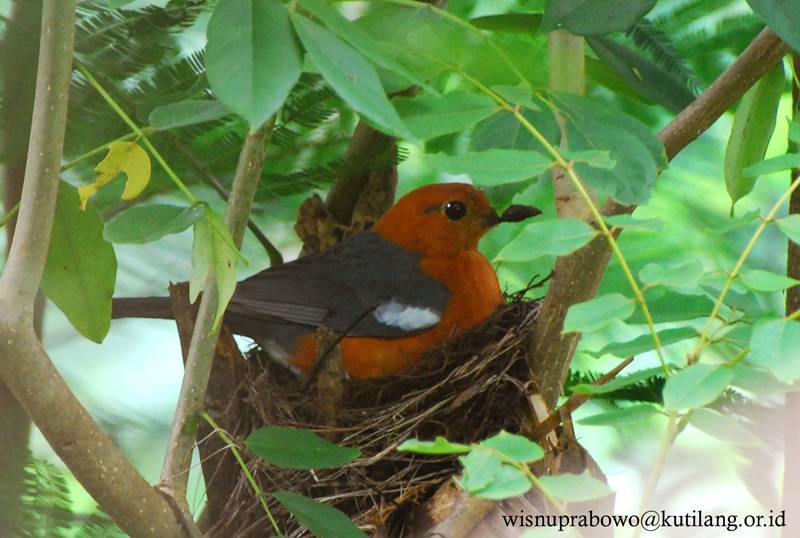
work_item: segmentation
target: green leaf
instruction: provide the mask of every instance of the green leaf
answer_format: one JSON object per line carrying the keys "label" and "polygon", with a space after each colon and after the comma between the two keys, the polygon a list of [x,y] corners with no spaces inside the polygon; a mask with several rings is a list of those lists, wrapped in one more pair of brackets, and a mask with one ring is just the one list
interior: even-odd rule
{"label": "green leaf", "polygon": [[750,7],[764,19],[772,30],[785,41],[793,49],[800,50],[800,27],[798,27],[797,6],[795,2],[783,0],[747,0]]}
{"label": "green leaf", "polygon": [[[714,303],[707,295],[699,295],[678,293],[662,286],[648,291],[647,299],[650,310],[657,313],[657,319],[659,323],[691,320],[707,316],[713,307]],[[642,324],[647,322],[639,309],[627,322],[631,324]]]}
{"label": "green leaf", "polygon": [[487,487],[497,476],[501,469],[502,461],[498,455],[492,451],[475,447],[467,455],[458,457],[464,468],[463,477],[459,483],[462,488],[469,493],[473,494]]}
{"label": "green leaf", "polygon": [[732,207],[740,199],[752,191],[757,177],[748,173],[749,167],[763,160],[770,139],[774,130],[778,108],[785,83],[785,79],[782,62],[778,62],[776,66],[761,79],[745,94],[735,114],[731,132],[726,149],[723,167],[728,193],[732,201]]}
{"label": "green leaf", "polygon": [[796,144],[800,144],[800,121],[795,120],[789,122],[788,127],[788,136],[790,140]]}
{"label": "green leaf", "polygon": [[700,408],[693,411],[690,417],[689,422],[691,425],[711,436],[731,444],[748,447],[749,446],[760,446],[762,443],[759,438],[739,421],[729,415],[720,413],[708,408]]}
{"label": "green leaf", "polygon": [[768,271],[755,269],[754,270],[743,271],[740,275],[743,284],[754,291],[767,292],[781,291],[800,284],[800,281],[786,276]]}
{"label": "green leaf", "polygon": [[238,251],[234,248],[234,244],[228,228],[214,213],[208,212],[205,220],[209,221],[212,231],[213,252],[212,265],[215,276],[217,291],[217,309],[215,317],[214,330],[219,328],[227,306],[235,290],[237,283],[236,267],[239,255]]}
{"label": "green leaf", "polygon": [[496,186],[505,183],[509,183],[533,178],[550,169],[553,163],[551,159],[539,153],[528,151],[497,149],[492,149],[480,152],[473,152],[460,155],[450,155],[443,153],[428,154],[424,159],[432,166],[440,171],[456,174],[466,174],[478,185],[484,187]]}
{"label": "green leaf", "polygon": [[219,119],[231,114],[231,110],[223,103],[217,100],[187,100],[156,107],[149,115],[150,126],[157,130],[165,130],[207,122]]}
{"label": "green leaf", "polygon": [[572,305],[569,309],[565,318],[562,333],[577,332],[594,332],[603,328],[615,321],[627,319],[634,311],[636,307],[634,301],[619,293],[610,293],[585,302]]}
{"label": "green leaf", "polygon": [[673,288],[692,288],[696,286],[706,271],[702,262],[697,259],[690,259],[673,262],[669,262],[665,264],[653,263],[649,263],[642,268],[639,273],[639,277],[643,283],[653,286],[658,285]]}
{"label": "green leaf", "polygon": [[504,430],[494,436],[483,441],[478,445],[488,448],[496,450],[512,460],[519,463],[527,463],[536,461],[544,457],[544,452],[539,445],[523,436],[509,433]]}
{"label": "green leaf", "polygon": [[279,0],[220,0],[208,24],[208,43],[205,50],[205,58],[209,82],[216,96],[232,110],[246,119],[252,131],[258,128],[281,107],[301,74],[301,56],[291,28],[285,7]]}
{"label": "green leaf", "polygon": [[762,161],[747,168],[743,172],[745,176],[752,177],[756,177],[786,171],[795,168],[800,168],[800,153],[790,153],[778,156]]}
{"label": "green leaf", "polygon": [[612,493],[612,492],[606,484],[593,476],[587,470],[581,474],[565,473],[553,476],[547,475],[539,477],[542,486],[554,497],[563,501],[572,502],[581,502],[604,497]]}
{"label": "green leaf", "polygon": [[77,189],[61,180],[59,187],[49,249],[42,279],[42,287],[45,294],[66,316],[75,329],[83,336],[95,342],[102,342],[110,327],[112,300],[115,284],[117,263],[113,247],[103,239],[103,222],[94,207],[90,206],[85,210],[80,210],[80,201]]}
{"label": "green leaf", "polygon": [[145,206],[135,206],[117,215],[106,224],[103,235],[106,240],[113,243],[146,243],[155,241],[167,235],[182,232],[204,217],[207,211],[205,206],[199,205],[184,207],[162,204],[154,204]]}
{"label": "green leaf", "polygon": [[638,53],[611,39],[600,36],[587,38],[588,43],[601,59],[607,63],[625,82],[631,88],[646,98],[674,112],[680,112],[694,100],[694,95],[690,89],[666,70]]}
{"label": "green leaf", "polygon": [[204,218],[195,223],[193,231],[192,272],[190,283],[190,300],[193,304],[204,288],[213,263],[213,251],[214,247],[213,236],[213,232],[210,226],[208,219]]}
{"label": "green leaf", "polygon": [[576,35],[596,35],[627,30],[655,6],[656,0],[627,0],[623,2],[609,2],[605,0],[546,0],[543,19],[541,27],[542,31],[547,32],[558,29],[564,29]]}
{"label": "green leaf", "polygon": [[[611,342],[599,350],[595,351],[585,351],[590,355],[598,357],[608,354],[621,358],[625,358],[642,354],[655,350],[655,345],[652,336],[648,333],[626,342]],[[662,346],[666,346],[678,342],[690,339],[697,336],[697,331],[691,327],[681,327],[662,330],[657,332]],[[604,387],[609,384],[601,385]]]}
{"label": "green leaf", "polygon": [[312,533],[321,538],[368,538],[365,534],[341,511],[329,505],[315,501],[304,496],[290,491],[279,491],[271,494],[279,502],[307,529]]}
{"label": "green leaf", "polygon": [[408,439],[398,446],[396,450],[422,454],[431,454],[435,455],[467,453],[471,450],[471,446],[458,443],[451,443],[445,437],[437,436],[434,441],[423,441],[416,439]]}
{"label": "green leaf", "polygon": [[501,500],[522,495],[529,491],[533,486],[532,482],[520,469],[508,464],[502,464],[490,483],[484,488],[471,492],[471,494],[482,498],[493,500]]}
{"label": "green leaf", "polygon": [[560,256],[568,254],[582,247],[592,240],[597,234],[596,230],[582,220],[561,218],[536,222],[528,225],[509,243],[498,253],[496,260],[512,262],[529,261],[544,256]]}
{"label": "green leaf", "polygon": [[579,424],[590,426],[617,426],[633,424],[647,420],[658,413],[658,409],[654,406],[650,404],[636,404],[626,407],[589,416],[578,420]]}
{"label": "green leaf", "polygon": [[277,426],[266,426],[253,431],[246,440],[246,446],[252,452],[275,466],[287,469],[311,469],[330,468],[342,466],[361,456],[359,450],[352,448],[339,446],[328,441],[308,430]]}
{"label": "green leaf", "polygon": [[[489,88],[512,105],[518,105],[526,108],[532,111],[541,111],[541,106],[534,100],[531,88],[521,82],[518,86],[500,85],[496,85]],[[515,121],[519,122],[514,118]]]}
{"label": "green leaf", "polygon": [[620,111],[614,111],[606,103],[589,98],[559,93],[551,93],[554,102],[566,119],[567,138],[572,151],[594,150],[607,151],[616,164],[612,170],[583,163],[576,163],[575,169],[584,181],[599,193],[607,194],[623,204],[645,204],[648,200],[658,172],[666,163],[664,148],[647,126]]}
{"label": "green leaf", "polygon": [[695,363],[669,377],[666,382],[663,393],[665,407],[674,410],[678,410],[701,407],[713,402],[730,384],[733,377],[733,368],[721,364],[721,366],[703,363]]}
{"label": "green leaf", "polygon": [[292,20],[296,30],[316,66],[329,84],[352,108],[378,127],[390,134],[411,140],[415,138],[402,121],[389,101],[376,71],[363,57],[360,53],[341,40],[329,30],[297,14],[292,14]]}
{"label": "green leaf", "polygon": [[240,253],[235,248],[230,232],[227,227],[214,213],[209,211],[204,218],[196,222],[194,229],[192,259],[192,277],[190,281],[190,301],[194,302],[199,294],[204,288],[211,270],[215,276],[217,295],[217,310],[215,315],[214,330],[218,329],[228,304],[237,284],[236,271],[236,264]]}
{"label": "green leaf", "polygon": [[796,244],[800,245],[800,215],[796,214],[793,214],[775,221],[780,229],[787,237]]}
{"label": "green leaf", "polygon": [[520,33],[532,35],[538,33],[543,19],[542,15],[529,13],[508,13],[483,16],[472,18],[469,22],[474,26],[483,30],[514,33]]}
{"label": "green leaf", "polygon": [[[497,113],[482,121],[475,128],[469,141],[469,151],[483,151],[489,149],[509,149],[541,151],[541,146],[522,125],[512,113],[505,111]],[[557,123],[555,117],[550,110],[533,110],[529,108],[522,108],[523,117],[538,128],[546,139],[551,143],[557,146],[560,139],[560,128]],[[524,99],[524,95],[517,97]]]}
{"label": "green leaf", "polygon": [[779,379],[786,382],[790,382],[800,379],[800,334],[800,322],[780,319],[760,322],[755,328],[751,337],[750,344],[751,352],[750,359],[753,363],[765,366]]}
{"label": "green leaf", "polygon": [[375,39],[366,31],[346,18],[334,7],[322,0],[299,0],[300,4],[328,27],[332,31],[347,42],[377,65],[400,75],[411,83],[418,85],[427,92],[437,94],[435,88],[428,84],[425,79],[400,61],[398,55],[392,53],[384,46],[382,42]]}
{"label": "green leaf", "polygon": [[660,233],[664,231],[664,222],[660,219],[639,219],[629,215],[623,214],[613,216],[605,217],[605,222],[610,226],[616,226],[630,230],[635,230],[652,232],[656,232]]}
{"label": "green leaf", "polygon": [[592,384],[578,384],[570,387],[570,391],[585,394],[603,394],[615,391],[633,384],[636,384],[658,375],[663,375],[663,370],[657,367],[637,371],[629,375],[618,377],[602,385]]}
{"label": "green leaf", "polygon": [[[569,161],[581,162],[597,168],[613,169],[616,163],[610,156],[610,152],[606,150],[593,150],[573,151],[566,149],[560,149],[559,151],[563,158]],[[618,217],[631,217],[628,215],[618,215]]]}
{"label": "green leaf", "polygon": [[746,360],[738,363],[734,368],[734,378],[731,384],[745,390],[757,394],[767,394],[784,393],[792,389],[792,385],[786,383],[779,379],[767,368],[762,365],[754,364]]}
{"label": "green leaf", "polygon": [[424,93],[414,98],[404,97],[395,97],[393,102],[402,120],[411,132],[418,138],[423,140],[462,130],[499,111],[497,104],[487,96],[465,91],[458,90],[439,97]]}

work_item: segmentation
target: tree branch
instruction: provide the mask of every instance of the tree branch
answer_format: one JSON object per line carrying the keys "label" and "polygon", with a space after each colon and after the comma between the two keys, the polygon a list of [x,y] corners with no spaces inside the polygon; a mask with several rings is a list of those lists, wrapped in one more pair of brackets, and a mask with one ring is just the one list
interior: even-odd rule
{"label": "tree branch", "polygon": [[[800,431],[796,427],[800,414],[800,392],[795,391],[786,393],[784,415],[784,466],[783,489],[783,507],[790,513],[795,513],[800,507]],[[800,246],[789,239],[788,244],[787,269],[787,276],[794,278],[800,278]],[[787,290],[785,312],[787,316],[800,310],[800,290],[797,286]],[[792,85],[792,109],[794,121],[800,121],[800,86],[795,78]],[[789,214],[800,214],[800,188],[792,193],[789,204]],[[800,55],[795,54],[793,58],[794,73],[800,73]],[[788,538],[797,530],[793,525],[782,530],[782,537]],[[795,167],[792,171],[791,178],[792,183],[800,174]],[[795,151],[800,148],[800,144],[793,144]]]}
{"label": "tree branch", "polygon": [[[206,283],[200,304],[188,353],[183,381],[171,431],[164,463],[161,474],[161,484],[164,490],[180,503],[185,511],[187,481],[197,430],[197,415],[203,409],[215,350],[220,331],[213,331],[214,320],[218,299],[214,277],[212,273]],[[274,122],[274,117],[254,132],[248,133],[242,148],[225,214],[225,220],[236,246],[240,247],[265,158],[267,144],[271,135]]]}
{"label": "tree branch", "polygon": [[[534,331],[533,342],[529,356],[533,379],[540,389],[547,405],[552,408],[561,393],[569,366],[580,337],[580,333],[561,334],[565,315],[571,305],[589,300],[595,296],[610,259],[610,247],[604,238],[596,238],[586,246],[570,255],[557,259],[551,285],[543,303]],[[658,135],[665,148],[670,160],[709,127],[758,80],[788,52],[788,47],[768,28],[761,32],[732,65],[722,73],[708,89],[669,123]],[[632,212],[636,206],[625,206],[609,200],[604,207],[604,214],[609,215]]]}
{"label": "tree branch", "polygon": [[105,511],[129,534],[142,537],[183,536],[182,529],[167,501],[150,487],[91,418],[63,381],[44,350],[34,330],[34,306],[47,254],[55,206],[63,147],[74,38],[75,0],[44,0],[37,81],[30,141],[17,228],[5,270],[0,281],[0,375],[37,425],[55,451]]}

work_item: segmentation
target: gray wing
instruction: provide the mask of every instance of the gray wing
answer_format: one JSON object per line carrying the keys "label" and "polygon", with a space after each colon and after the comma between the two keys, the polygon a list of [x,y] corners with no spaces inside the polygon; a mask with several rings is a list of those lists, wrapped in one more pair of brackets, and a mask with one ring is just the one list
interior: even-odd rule
{"label": "gray wing", "polygon": [[420,257],[385,240],[373,232],[365,232],[345,240],[322,253],[265,270],[239,283],[229,306],[226,322],[234,332],[254,337],[268,337],[272,331],[270,325],[290,323],[313,328],[324,325],[338,332],[367,337],[397,338],[423,332],[438,322],[449,301],[450,293],[444,285],[423,273],[419,267]]}

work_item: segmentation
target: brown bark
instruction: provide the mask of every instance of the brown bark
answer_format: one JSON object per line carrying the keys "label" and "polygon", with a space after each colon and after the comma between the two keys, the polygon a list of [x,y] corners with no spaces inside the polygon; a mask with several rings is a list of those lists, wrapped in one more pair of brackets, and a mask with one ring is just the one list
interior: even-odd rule
{"label": "brown bark", "polygon": [[17,226],[7,262],[0,281],[0,376],[40,429],[55,451],[105,511],[129,534],[137,536],[181,536],[183,531],[167,501],[153,490],[127,461],[80,404],[59,375],[43,348],[34,330],[34,307],[48,249],[58,187],[66,119],[68,92],[71,73],[76,0],[44,0],[41,39],[29,150]]}
{"label": "brown bark", "polygon": [[[185,372],[162,471],[160,487],[179,503],[184,513],[189,514],[186,502],[186,489],[192,453],[197,433],[196,422],[198,413],[204,409],[214,355],[220,332],[213,329],[217,305],[216,281],[212,273],[207,280],[198,311],[186,360]],[[266,155],[266,149],[274,123],[274,117],[254,132],[248,133],[242,148],[225,214],[225,223],[237,248],[241,245]]]}
{"label": "brown bark", "polygon": [[[790,514],[797,514],[800,510],[800,430],[797,426],[800,421],[800,392],[793,391],[786,394],[784,417],[784,466],[783,489],[783,508]],[[788,240],[787,276],[800,280],[800,245]],[[787,289],[785,312],[789,315],[800,310],[800,286]],[[800,122],[800,87],[795,79],[792,86],[793,119]],[[792,193],[789,204],[789,214],[800,214],[800,188]],[[797,535],[797,522],[793,525],[791,519],[787,518],[789,524],[781,530],[781,534],[783,538]],[[793,59],[794,73],[800,73],[800,55],[794,55]],[[793,169],[791,176],[792,182],[800,176],[798,169]],[[790,150],[798,151],[800,144],[790,144]]]}
{"label": "brown bark", "polygon": [[[36,59],[38,55],[41,14],[41,0],[13,3],[5,31],[4,41],[0,50],[15,52],[3,55],[1,66],[3,83],[4,121],[4,132],[2,136],[2,161],[4,165],[4,204],[6,212],[11,211],[19,201],[24,177],[36,77]],[[25,411],[4,382],[0,381],[0,446],[4,448],[0,452],[0,529],[15,529],[19,520],[24,470],[28,457],[28,445],[31,423]],[[12,242],[16,221],[13,217],[6,225],[7,250]],[[35,309],[35,326],[39,328],[43,303],[40,296]]]}

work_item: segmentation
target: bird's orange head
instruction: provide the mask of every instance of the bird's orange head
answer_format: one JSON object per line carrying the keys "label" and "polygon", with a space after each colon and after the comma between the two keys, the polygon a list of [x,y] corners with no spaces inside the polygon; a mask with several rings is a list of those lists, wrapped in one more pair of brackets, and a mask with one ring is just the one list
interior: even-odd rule
{"label": "bird's orange head", "polygon": [[486,232],[500,222],[520,220],[539,213],[537,209],[525,206],[513,206],[500,217],[492,206],[484,193],[469,184],[459,183],[444,183],[424,186],[413,191],[401,198],[375,225],[374,230],[387,239],[409,250],[420,253],[424,256],[435,255],[452,256],[463,250],[476,249],[479,241]]}

